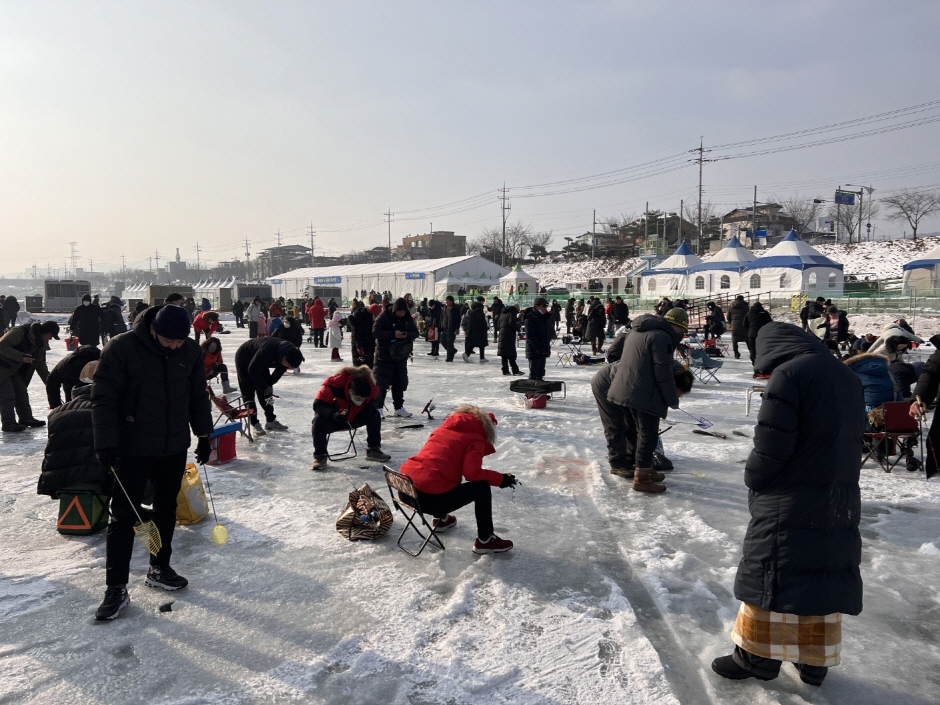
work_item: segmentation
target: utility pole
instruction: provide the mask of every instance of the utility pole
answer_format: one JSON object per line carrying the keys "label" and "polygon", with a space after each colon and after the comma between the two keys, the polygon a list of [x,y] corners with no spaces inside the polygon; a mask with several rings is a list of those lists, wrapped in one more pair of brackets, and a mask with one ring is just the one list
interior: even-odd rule
{"label": "utility pole", "polygon": [[200,253],[201,249],[199,245],[198,240],[196,243],[197,265],[197,276],[200,269]]}
{"label": "utility pole", "polygon": [[756,209],[757,203],[757,185],[755,185],[753,195],[752,225],[752,247],[756,244],[757,222],[757,213]]}
{"label": "utility pole", "polygon": [[276,234],[277,240],[276,261],[272,269],[275,270],[270,273],[270,276],[273,276],[282,272],[283,268],[281,260],[281,235],[279,229]]}
{"label": "utility pole", "polygon": [[89,262],[90,274],[92,274],[94,273],[93,264],[93,259],[90,259]]}
{"label": "utility pole", "polygon": [[121,257],[122,261],[122,280],[123,278],[126,284],[126,258],[124,254],[122,253]]}
{"label": "utility pole", "polygon": [[703,164],[707,161],[715,161],[705,159],[704,154],[712,150],[704,150],[703,143],[703,138],[700,138],[700,147],[690,151],[694,153],[697,152],[698,156],[691,161],[699,166],[698,195],[698,219],[696,253],[698,253],[703,239],[702,204],[703,190]]}
{"label": "utility pole", "polygon": [[245,242],[245,273],[246,279],[250,279],[250,258],[249,245],[249,241],[246,237]]}
{"label": "utility pole", "polygon": [[69,242],[70,248],[70,253],[71,271],[73,276],[75,275],[77,267],[77,263],[80,258],[78,249],[77,248],[77,242]]}
{"label": "utility pole", "polygon": [[592,227],[592,236],[591,255],[591,259],[594,260],[595,256],[596,227],[597,222],[596,219],[596,209],[594,209],[592,218],[593,222]]}
{"label": "utility pole", "polygon": [[315,268],[315,253],[314,249],[315,239],[315,230],[312,221],[308,229],[308,234],[310,241],[311,264],[311,268]]}
{"label": "utility pole", "polygon": [[433,258],[432,246],[433,236],[433,222],[430,222],[430,228],[428,242],[428,260]]}
{"label": "utility pole", "polygon": [[506,236],[506,227],[508,215],[511,210],[511,205],[508,198],[508,190],[506,190],[505,181],[501,190],[500,188],[500,195],[502,218],[502,249],[501,266],[506,267],[506,249],[507,245]]}
{"label": "utility pole", "polygon": [[[836,235],[836,242],[839,243],[839,230],[841,226],[841,203],[837,200],[837,212]],[[838,187],[837,191],[841,191],[842,189],[841,183]]]}
{"label": "utility pole", "polygon": [[648,222],[649,210],[649,205],[647,200],[646,205],[644,219],[645,232],[644,245],[646,244],[649,238]]}
{"label": "utility pole", "polygon": [[386,211],[383,215],[385,216],[388,226],[388,261],[391,262],[392,260],[391,233],[391,229],[390,227],[393,220],[394,213],[392,213],[389,206],[387,213]]}

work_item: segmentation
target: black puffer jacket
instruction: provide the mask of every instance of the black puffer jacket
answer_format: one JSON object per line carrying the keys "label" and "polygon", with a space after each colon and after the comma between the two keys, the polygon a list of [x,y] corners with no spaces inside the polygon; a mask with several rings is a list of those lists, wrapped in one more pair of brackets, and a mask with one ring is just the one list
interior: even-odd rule
{"label": "black puffer jacket", "polygon": [[102,468],[95,456],[91,393],[92,385],[86,385],[76,389],[72,400],[54,410],[48,417],[48,436],[37,493],[56,498],[61,491],[83,491],[106,495],[111,495],[111,475]]}
{"label": "black puffer jacket", "polygon": [[78,335],[81,345],[96,345],[100,343],[100,334],[102,330],[107,331],[109,328],[105,312],[101,307],[89,302],[87,306],[82,303],[75,309],[69,319],[68,325],[73,335]]}
{"label": "black puffer jacket", "polygon": [[511,304],[504,307],[498,321],[498,332],[497,355],[501,357],[512,358],[517,357],[517,343],[518,333],[521,327],[518,308]]}
{"label": "black puffer jacket", "polygon": [[606,334],[606,329],[607,325],[605,307],[600,301],[595,301],[592,305],[588,312],[588,322],[587,337],[590,339],[603,338]]}
{"label": "black puffer jacket", "polygon": [[498,327],[498,321],[504,310],[505,304],[499,299],[496,297],[490,307],[490,311],[494,327]]}
{"label": "black puffer jacket", "polygon": [[448,308],[445,302],[441,308],[440,319],[442,332],[448,332],[455,335],[460,329],[460,309],[455,305]]}
{"label": "black puffer jacket", "polygon": [[750,308],[743,321],[743,327],[748,338],[756,338],[761,328],[772,321],[770,314],[765,310],[760,302],[755,302]]}
{"label": "black puffer jacket", "polygon": [[[377,351],[375,360],[376,366],[385,363],[406,361],[413,350],[413,341],[419,336],[415,321],[408,312],[408,308],[403,299],[397,299],[391,310],[385,311],[376,318],[373,327],[373,334],[377,343]],[[395,331],[402,331],[406,333],[406,338],[396,338]],[[395,315],[395,310],[404,310],[405,314],[401,318]]]}
{"label": "black puffer jacket", "polygon": [[524,316],[526,339],[526,358],[531,359],[537,357],[549,357],[551,353],[551,343],[553,328],[551,321],[551,314],[547,312],[543,314],[534,308],[530,308]]}
{"label": "black puffer jacket", "polygon": [[607,361],[610,363],[618,362],[622,356],[626,338],[630,331],[630,329],[626,329],[616,335],[607,350]]}
{"label": "black puffer jacket", "polygon": [[301,322],[296,318],[292,316],[287,316],[271,335],[274,337],[292,343],[295,347],[300,348],[303,342],[303,328]]}
{"label": "black puffer jacket", "polygon": [[735,300],[729,308],[727,319],[729,328],[733,333],[737,332],[746,336],[746,330],[744,325],[744,321],[748,311],[748,306],[745,300]]}
{"label": "black puffer jacket", "polygon": [[488,329],[484,305],[478,301],[474,301],[470,308],[468,319],[467,341],[469,346],[481,348],[487,346],[488,342]]}
{"label": "black puffer jacket", "polygon": [[861,383],[848,367],[835,359],[815,336],[792,325],[776,322],[765,325],[757,338],[756,372],[771,374],[761,407],[752,451],[746,463],[744,480],[749,490],[750,520],[744,541],[743,556],[737,572],[734,591],[736,598],[765,610],[802,615],[857,614],[862,611],[861,540],[858,528],[861,509],[859,477],[865,408]]}
{"label": "black puffer jacket", "polygon": [[64,388],[65,401],[72,401],[72,388],[80,384],[80,372],[88,362],[100,359],[101,352],[97,347],[90,345],[86,346],[82,345],[71,354],[61,359],[51,371],[46,381],[47,397],[50,409],[54,409],[62,405],[61,393]]}
{"label": "black puffer jacket", "polygon": [[159,347],[150,330],[153,319],[162,306],[149,307],[136,318],[133,330],[112,338],[103,350],[95,374],[92,394],[95,444],[96,449],[117,448],[121,456],[159,457],[186,451],[191,445],[190,427],[195,435],[208,435],[213,427],[206,386],[202,351],[192,338],[187,338],[181,347],[168,353]]}
{"label": "black puffer jacket", "polygon": [[353,350],[360,348],[371,350],[375,348],[375,338],[373,334],[374,319],[372,313],[366,307],[360,307],[350,315],[347,319],[351,328],[351,345]]}
{"label": "black puffer jacket", "polygon": [[623,406],[628,406],[645,413],[665,418],[669,408],[678,408],[679,399],[674,378],[673,356],[676,344],[681,340],[681,334],[677,333],[669,322],[658,316],[647,314],[635,318],[631,332],[624,340],[623,352],[608,394],[608,401]]}
{"label": "black puffer jacket", "polygon": [[263,391],[277,383],[286,371],[286,367],[282,364],[285,354],[294,346],[288,341],[268,336],[248,340],[241,344],[235,353],[235,363],[239,382],[250,382],[257,391]]}

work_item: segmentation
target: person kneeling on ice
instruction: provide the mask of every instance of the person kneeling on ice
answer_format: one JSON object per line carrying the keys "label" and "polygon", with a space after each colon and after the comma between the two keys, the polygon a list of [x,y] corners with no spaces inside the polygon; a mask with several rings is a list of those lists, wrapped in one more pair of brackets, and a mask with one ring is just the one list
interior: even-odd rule
{"label": "person kneeling on ice", "polygon": [[860,571],[862,544],[859,529],[861,506],[859,482],[864,419],[864,395],[860,381],[847,366],[836,360],[813,334],[786,323],[772,322],[762,327],[756,341],[755,372],[770,375],[758,417],[753,446],[744,470],[750,516],[734,586],[734,596],[742,602],[732,631],[734,652],[713,660],[712,669],[724,678],[739,680],[754,677],[764,681],[777,678],[783,660],[793,662],[804,684],[821,685],[829,667],[840,664],[842,614],[859,615],[863,606],[863,586]]}
{"label": "person kneeling on ice", "polygon": [[368,449],[365,458],[379,462],[389,461],[390,456],[381,451],[381,417],[374,403],[379,393],[370,368],[364,365],[359,367],[348,366],[341,369],[339,373],[326,378],[316,396],[313,406],[315,414],[311,424],[314,449],[314,460],[311,471],[325,470],[328,460],[327,446],[329,433],[366,426]]}
{"label": "person kneeling on ice", "polygon": [[496,417],[472,405],[462,405],[457,407],[431,435],[418,454],[407,459],[399,471],[412,480],[418,492],[418,499],[424,512],[435,516],[434,528],[437,533],[456,525],[456,517],[448,513],[473,502],[477,526],[477,536],[472,549],[477,554],[505,552],[513,548],[513,543],[494,535],[490,487],[508,488],[517,485],[514,475],[496,472],[482,468],[483,457],[495,453]]}
{"label": "person kneeling on ice", "polygon": [[274,337],[262,337],[248,340],[239,347],[235,355],[235,363],[238,383],[243,399],[250,408],[256,408],[254,399],[256,395],[264,412],[266,420],[264,430],[256,416],[252,424],[253,433],[260,436],[265,434],[265,430],[284,431],[289,427],[277,421],[273,406],[273,387],[288,369],[298,368],[305,358],[302,353],[291,343]]}
{"label": "person kneeling on ice", "polygon": [[659,494],[667,489],[661,482],[666,476],[652,468],[653,455],[658,439],[659,419],[666,417],[669,408],[678,409],[679,396],[673,364],[673,353],[688,327],[688,315],[682,308],[671,308],[664,317],[648,314],[634,319],[632,330],[625,338],[622,357],[613,370],[606,401],[621,409],[620,413],[631,416],[630,426],[636,431],[633,490]]}
{"label": "person kneeling on ice", "polygon": [[98,620],[113,620],[129,602],[127,586],[138,513],[148,479],[153,487],[153,520],[159,532],[162,546],[157,555],[151,555],[145,585],[171,591],[186,587],[189,582],[170,567],[178,497],[193,433],[197,436],[196,462],[205,464],[211,452],[209,438],[213,427],[200,348],[189,336],[191,329],[190,315],[183,307],[167,305],[150,307],[136,318],[133,330],[112,338],[103,350],[94,375],[91,395],[95,453],[101,467],[111,470],[119,481],[111,500],[106,551],[106,593],[94,617]]}
{"label": "person kneeling on ice", "polygon": [[235,393],[236,389],[230,386],[227,366],[223,361],[221,344],[218,338],[213,337],[209,337],[200,345],[203,355],[203,365],[207,381],[219,377],[222,383],[222,390],[223,394]]}

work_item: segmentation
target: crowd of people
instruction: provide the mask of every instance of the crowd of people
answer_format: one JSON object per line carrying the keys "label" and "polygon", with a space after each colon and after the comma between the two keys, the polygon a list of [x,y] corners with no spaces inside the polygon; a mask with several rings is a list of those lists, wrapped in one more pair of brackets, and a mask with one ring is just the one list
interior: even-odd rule
{"label": "crowd of people", "polygon": [[[797,326],[773,320],[761,304],[737,296],[726,311],[712,301],[703,308],[702,337],[719,341],[730,330],[734,358],[745,341],[755,376],[767,378],[752,451],[745,466],[751,516],[734,590],[741,603],[733,631],[734,652],[713,662],[715,672],[729,679],[775,678],[783,661],[793,661],[805,683],[821,685],[828,667],[839,663],[841,616],[861,611],[859,474],[864,450],[863,433],[878,426],[874,411],[887,401],[909,401],[909,414],[922,418],[940,391],[940,350],[926,364],[908,361],[905,352],[924,342],[901,317],[877,334],[853,335],[846,313],[822,298],[806,302]],[[575,336],[601,354],[608,339],[607,360],[590,382],[607,445],[610,474],[629,479],[635,492],[662,495],[671,465],[658,449],[660,421],[692,391],[695,378],[678,353],[689,343],[688,301],[662,299],[654,312],[631,319],[622,297],[567,301],[562,332],[562,306],[539,295],[528,308],[481,295],[458,305],[452,295],[440,301],[365,292],[343,312],[334,300],[235,302],[236,326],[251,329],[232,357],[236,382],[257,434],[289,431],[276,417],[274,388],[286,373],[299,370],[305,359],[301,346],[332,347],[331,361],[342,362],[345,333],[351,362],[325,377],[314,398],[311,428],[314,472],[327,469],[330,434],[366,428],[367,460],[385,463],[391,458],[380,446],[386,399],[391,390],[393,416],[409,418],[404,401],[418,338],[429,343],[426,355],[456,363],[458,335],[464,334],[463,362],[487,362],[486,348],[495,343],[504,376],[523,375],[516,360],[522,339],[531,383],[542,381],[555,338]],[[163,304],[140,309],[129,332],[113,327],[107,309],[120,307],[120,300],[101,306],[88,296],[68,320],[79,346],[49,371],[44,360],[51,339],[59,339],[59,326],[51,321],[15,326],[0,338],[0,405],[5,433],[45,424],[32,415],[27,389],[33,371],[45,382],[52,425],[38,491],[52,495],[82,479],[111,497],[105,596],[95,616],[110,621],[130,602],[127,589],[135,523],[146,491],[164,547],[151,558],[145,584],[174,591],[189,583],[170,566],[177,494],[194,434],[197,463],[209,459],[212,424],[206,384],[218,378],[224,394],[234,393],[220,338],[220,315],[208,306],[189,312],[182,297],[171,294]],[[496,416],[470,404],[457,407],[400,470],[412,479],[422,508],[434,517],[435,532],[455,525],[454,510],[472,503],[477,523],[476,553],[499,553],[514,546],[493,532],[491,489],[515,486],[516,477],[483,468],[484,457],[495,452]],[[900,447],[911,471],[923,470],[910,445]],[[927,437],[929,448],[940,436],[934,423]],[[774,629],[780,623],[797,625],[792,631]],[[113,492],[112,478],[121,482],[122,492]]]}

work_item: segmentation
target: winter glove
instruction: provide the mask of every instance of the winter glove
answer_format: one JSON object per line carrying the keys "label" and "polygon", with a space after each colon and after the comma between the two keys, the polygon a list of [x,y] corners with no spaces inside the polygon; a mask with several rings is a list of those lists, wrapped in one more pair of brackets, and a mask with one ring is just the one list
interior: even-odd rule
{"label": "winter glove", "polygon": [[107,448],[105,449],[96,450],[96,456],[99,463],[106,471],[111,472],[116,464],[117,456],[117,448]]}
{"label": "winter glove", "polygon": [[211,449],[209,438],[204,436],[198,438],[198,441],[195,454],[196,460],[198,464],[203,465],[210,459]]}
{"label": "winter glove", "polygon": [[513,474],[504,473],[502,481],[499,487],[502,489],[513,487],[515,487],[517,483],[517,480]]}
{"label": "winter glove", "polygon": [[341,428],[346,428],[348,425],[348,421],[347,414],[346,410],[335,412],[332,416],[333,423],[337,426]]}

